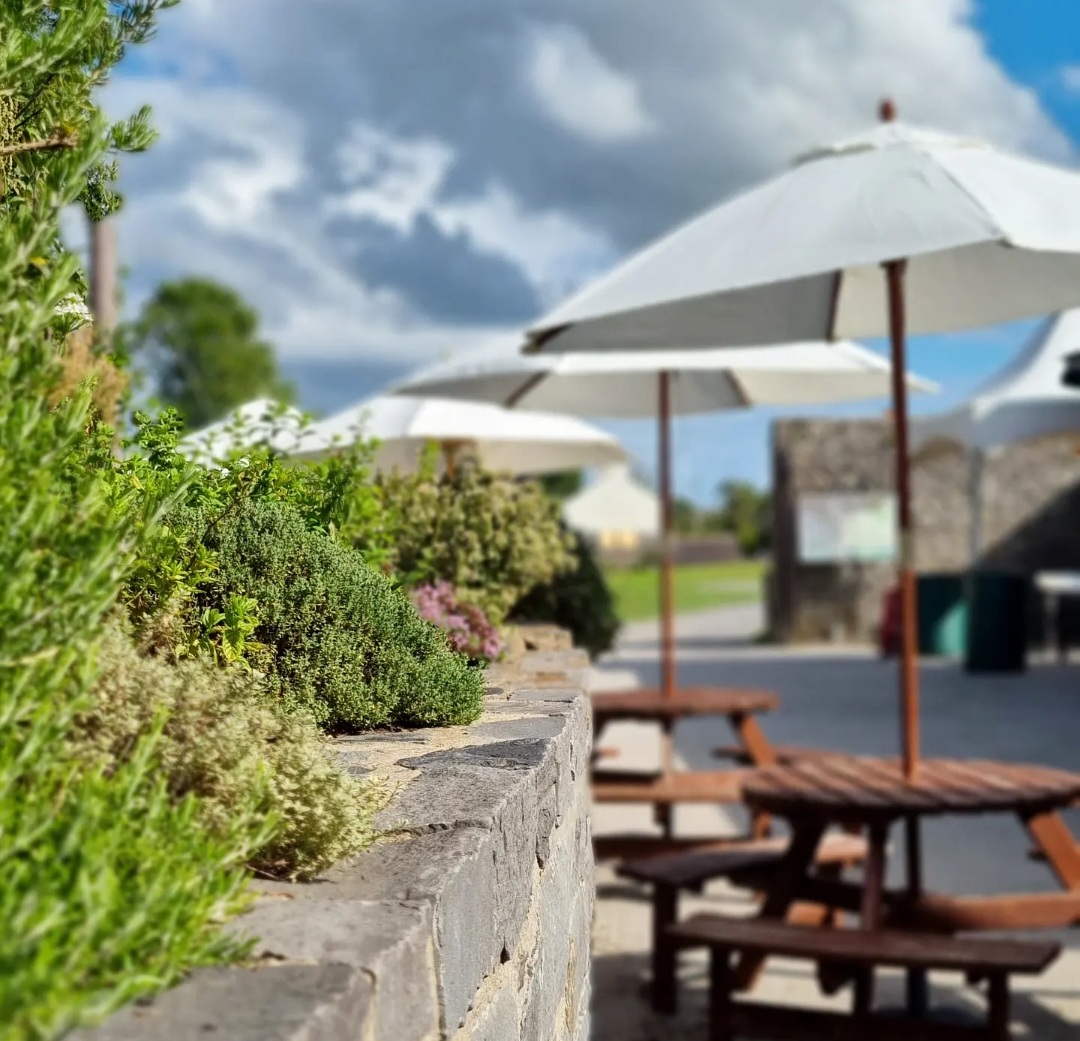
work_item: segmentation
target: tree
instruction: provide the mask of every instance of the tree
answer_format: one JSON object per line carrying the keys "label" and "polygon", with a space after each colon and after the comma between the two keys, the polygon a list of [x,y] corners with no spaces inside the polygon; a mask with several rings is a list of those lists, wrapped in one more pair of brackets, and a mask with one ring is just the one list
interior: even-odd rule
{"label": "tree", "polygon": [[720,530],[732,533],[736,538],[743,553],[749,555],[767,548],[770,542],[771,530],[771,500],[768,494],[747,481],[727,480],[718,485],[720,508],[717,515],[717,525]]}
{"label": "tree", "polygon": [[[96,101],[96,93],[130,45],[144,42],[153,35],[157,10],[174,5],[175,0],[0,0],[0,66],[10,71],[0,90],[0,213],[6,225],[33,204],[48,199],[56,172],[67,163],[75,172],[70,184],[90,220],[98,221],[119,209],[122,201],[115,189],[118,154],[145,150],[156,138],[149,122],[149,108],[145,106],[125,121],[107,124]],[[99,379],[94,402],[100,414],[114,422],[124,382],[122,374],[88,326],[68,341],[59,366],[51,369],[52,387],[45,388],[50,402],[68,393],[87,375]],[[31,278],[57,280],[63,294],[56,311],[69,315],[68,332],[79,323],[73,318],[85,305],[87,290],[85,275],[63,245],[56,225],[24,256]]]}
{"label": "tree", "polygon": [[692,500],[676,497],[672,502],[673,523],[675,531],[681,534],[692,534],[699,526],[699,510]]}
{"label": "tree", "polygon": [[[0,197],[5,205],[37,196],[55,165],[50,158],[58,152],[73,152],[92,138],[102,146],[79,173],[79,198],[91,220],[99,220],[118,209],[122,200],[113,187],[117,176],[116,153],[145,150],[156,137],[149,124],[149,108],[145,106],[127,120],[104,126],[95,95],[130,45],[144,42],[153,35],[157,11],[174,5],[179,0],[69,0],[47,3],[36,0],[0,0],[0,20],[4,66],[17,71],[17,79],[5,82],[0,97]],[[53,250],[60,250],[58,234],[54,233]]]}
{"label": "tree", "polygon": [[286,403],[294,399],[295,389],[279,376],[272,346],[258,338],[258,315],[234,290],[204,278],[189,278],[161,285],[128,331],[127,344],[133,356],[143,355],[156,376],[156,391],[163,404],[175,407],[183,416],[188,428],[199,428],[228,414],[233,408],[262,396]]}

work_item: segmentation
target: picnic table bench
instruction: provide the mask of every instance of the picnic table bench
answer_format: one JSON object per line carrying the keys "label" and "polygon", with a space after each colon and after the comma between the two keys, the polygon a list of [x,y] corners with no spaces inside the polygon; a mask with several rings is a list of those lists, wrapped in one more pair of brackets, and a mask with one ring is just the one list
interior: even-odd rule
{"label": "picnic table bench", "polygon": [[[735,878],[741,873],[752,872],[756,883],[779,864],[787,848],[787,840],[782,837],[726,843],[623,863],[616,870],[616,875],[652,886],[652,977],[651,1000],[655,1010],[666,1014],[675,1012],[677,1005],[677,947],[669,931],[678,919],[678,902],[681,891],[699,892],[707,882],[722,878]],[[867,844],[860,836],[836,834],[827,836],[816,851],[816,863],[822,870],[838,875],[845,868],[861,861],[866,855]],[[810,913],[796,916],[811,921],[821,921],[820,911],[810,907]]]}
{"label": "picnic table bench", "polygon": [[[1060,943],[1041,941],[955,937],[878,930],[814,928],[788,922],[700,914],[670,928],[672,943],[684,947],[706,946],[710,952],[710,988],[709,1041],[729,1041],[736,1038],[848,1041],[958,1041],[965,1040],[1008,1041],[1010,1016],[1009,975],[1042,973],[1060,954]],[[821,962],[843,963],[856,970],[854,1000],[850,1015],[733,1000],[738,983],[732,955],[762,956],[776,955]],[[932,1022],[915,1016],[874,1015],[871,976],[879,965],[915,970],[955,970],[988,983],[988,1014],[985,1024],[973,1025]]]}
{"label": "picnic table bench", "polygon": [[[668,696],[658,690],[637,690],[597,693],[592,698],[594,740],[593,799],[600,803],[646,803],[652,805],[663,834],[659,837],[640,835],[598,836],[594,841],[594,853],[599,860],[668,852],[700,844],[708,839],[679,840],[672,835],[672,810],[679,803],[741,804],[741,771],[676,771],[672,762],[672,736],[675,725],[682,719],[710,716],[727,717],[747,765],[758,766],[771,765],[777,761],[772,748],[755,717],[778,707],[780,699],[772,692],[749,689],[692,687],[678,689]],[[598,744],[603,727],[614,721],[646,721],[658,724],[661,731],[661,770],[643,773],[597,769],[598,764],[612,756]],[[752,836],[761,838],[769,832],[768,815],[753,815]]]}
{"label": "picnic table bench", "polygon": [[[943,934],[983,930],[1058,928],[1080,923],[1080,846],[1058,812],[1080,797],[1080,775],[1047,767],[974,760],[931,759],[921,761],[913,779],[905,776],[898,761],[862,757],[806,761],[759,770],[743,781],[743,796],[751,807],[787,818],[794,832],[786,854],[770,875],[758,918],[782,920],[795,902],[816,902],[858,915],[863,930],[911,930]],[[925,816],[1003,813],[1014,814],[1060,884],[1061,891],[983,896],[956,896],[924,891],[920,823]],[[858,883],[823,877],[814,870],[814,853],[828,826],[863,828],[869,841],[864,874]],[[886,845],[891,827],[900,821],[906,825],[906,885],[900,891],[885,888]],[[908,1006],[914,1011],[927,1005],[925,974],[915,965],[909,967]],[[744,949],[736,970],[736,983],[743,987],[758,973],[763,959],[760,952]]]}

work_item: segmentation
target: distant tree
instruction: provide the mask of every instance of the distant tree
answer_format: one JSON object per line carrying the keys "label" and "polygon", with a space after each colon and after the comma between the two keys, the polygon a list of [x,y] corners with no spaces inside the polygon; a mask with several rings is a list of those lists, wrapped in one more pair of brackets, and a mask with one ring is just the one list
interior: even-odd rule
{"label": "distant tree", "polygon": [[715,516],[716,530],[728,531],[735,536],[743,553],[749,555],[769,548],[771,537],[771,499],[768,493],[759,489],[748,481],[728,480],[721,483],[718,488],[720,507]]}
{"label": "distant tree", "polygon": [[189,428],[199,428],[228,414],[232,409],[255,398],[265,397],[288,403],[295,397],[295,389],[279,375],[272,346],[258,338],[258,315],[234,290],[206,279],[190,278],[161,285],[128,331],[127,346],[134,358],[141,355],[155,378],[156,391],[163,404],[178,408]]}
{"label": "distant tree", "polygon": [[700,527],[699,509],[691,500],[677,497],[673,502],[673,520],[675,531],[681,534],[691,534]]}
{"label": "distant tree", "polygon": [[583,473],[579,470],[563,471],[540,476],[540,483],[546,493],[553,498],[560,501],[566,500],[580,491],[583,485]]}

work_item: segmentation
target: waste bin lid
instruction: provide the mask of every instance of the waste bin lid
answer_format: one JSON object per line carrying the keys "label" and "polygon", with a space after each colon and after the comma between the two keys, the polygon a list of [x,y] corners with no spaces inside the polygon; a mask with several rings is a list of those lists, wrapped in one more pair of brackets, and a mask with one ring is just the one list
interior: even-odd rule
{"label": "waste bin lid", "polygon": [[1035,583],[1040,592],[1058,595],[1080,595],[1080,571],[1043,571],[1035,574]]}

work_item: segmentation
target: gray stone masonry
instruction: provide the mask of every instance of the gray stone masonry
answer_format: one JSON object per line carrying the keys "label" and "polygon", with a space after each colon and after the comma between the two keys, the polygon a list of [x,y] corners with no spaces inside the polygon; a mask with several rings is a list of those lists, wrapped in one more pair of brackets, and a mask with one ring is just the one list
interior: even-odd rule
{"label": "gray stone masonry", "polygon": [[594,887],[587,783],[592,725],[581,679],[588,660],[554,627],[523,627],[517,659],[491,670],[484,716],[472,727],[363,735],[341,740],[342,754],[351,771],[389,779],[399,790],[377,822],[386,835],[373,847],[311,884],[258,883],[256,905],[230,927],[258,938],[250,965],[199,972],[148,1004],[127,1008],[96,1030],[81,1032],[80,1041],[433,1041],[588,1041],[590,938]]}
{"label": "gray stone masonry", "polygon": [[[890,432],[883,420],[785,420],[773,424],[774,566],[768,591],[770,631],[781,641],[820,641],[840,637],[860,641],[873,638],[879,623],[884,592],[894,580],[892,566],[879,564],[839,566],[801,564],[797,558],[795,515],[800,494],[810,492],[891,491],[894,486],[894,457]],[[1076,437],[1053,437],[1010,446],[988,458],[983,477],[983,564],[994,568],[1026,572],[1080,569],[1080,464]],[[916,563],[919,572],[960,572],[968,566],[971,515],[969,495],[970,459],[963,449],[953,445],[930,447],[913,459],[912,478]]]}

